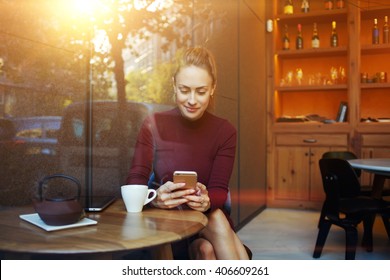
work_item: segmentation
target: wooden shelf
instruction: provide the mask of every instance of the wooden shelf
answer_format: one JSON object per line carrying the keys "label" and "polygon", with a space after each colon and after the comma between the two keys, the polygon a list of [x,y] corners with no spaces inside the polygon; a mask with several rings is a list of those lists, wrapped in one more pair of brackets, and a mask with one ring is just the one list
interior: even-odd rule
{"label": "wooden shelf", "polygon": [[379,134],[383,134],[383,131],[390,131],[390,123],[382,122],[360,122],[356,127],[356,131],[359,133]]}
{"label": "wooden shelf", "polygon": [[361,19],[364,20],[375,18],[382,18],[387,15],[388,16],[390,16],[390,5],[385,6],[387,7],[374,6],[370,7],[361,7]]}
{"label": "wooden shelf", "polygon": [[276,91],[283,92],[293,92],[298,91],[302,92],[307,91],[328,91],[341,90],[345,90],[347,89],[347,85],[345,84],[337,84],[335,85],[316,85],[310,86],[312,85],[298,86],[285,86],[281,87],[281,86],[275,88]]}
{"label": "wooden shelf", "polygon": [[390,88],[390,83],[361,83],[360,87],[362,88],[360,89],[385,89]]}
{"label": "wooden shelf", "polygon": [[278,122],[273,125],[272,130],[273,133],[325,133],[325,134],[334,132],[341,133],[349,133],[352,128],[350,124],[346,122],[338,123],[325,124],[320,122],[310,122],[292,123],[288,123]]}
{"label": "wooden shelf", "polygon": [[362,55],[373,54],[389,54],[390,52],[390,44],[378,44],[374,45],[370,44],[372,45],[362,45],[361,47],[361,51]]}
{"label": "wooden shelf", "polygon": [[327,48],[312,49],[292,50],[279,50],[274,53],[280,58],[286,58],[284,59],[293,58],[302,58],[319,57],[342,56],[346,56],[347,54],[347,47],[345,46],[339,46],[341,47]]}
{"label": "wooden shelf", "polygon": [[347,9],[335,9],[333,10],[321,10],[311,11],[307,13],[298,12],[291,15],[280,14],[276,16],[276,21],[282,23],[300,23],[305,24],[313,22],[314,17],[317,23],[322,23],[329,22],[330,19],[338,21],[347,19]]}

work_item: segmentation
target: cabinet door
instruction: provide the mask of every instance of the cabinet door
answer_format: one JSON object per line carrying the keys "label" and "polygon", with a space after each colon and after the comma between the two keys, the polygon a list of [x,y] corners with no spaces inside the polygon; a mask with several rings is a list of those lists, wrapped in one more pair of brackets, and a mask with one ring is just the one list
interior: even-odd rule
{"label": "cabinet door", "polygon": [[306,147],[278,147],[276,150],[276,176],[275,197],[276,199],[297,200],[308,200],[310,176],[309,163],[310,150]]}

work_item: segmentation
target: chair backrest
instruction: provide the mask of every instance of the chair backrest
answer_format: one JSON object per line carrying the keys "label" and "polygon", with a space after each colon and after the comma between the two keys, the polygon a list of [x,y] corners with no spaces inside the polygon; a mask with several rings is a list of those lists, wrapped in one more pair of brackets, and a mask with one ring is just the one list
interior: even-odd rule
{"label": "chair backrest", "polygon": [[337,158],[323,158],[319,160],[319,164],[322,178],[323,186],[326,196],[323,209],[326,208],[326,214],[329,218],[331,216],[339,220],[340,204],[343,199],[356,197],[360,192],[360,184],[356,175],[356,174],[351,166],[346,160]]}
{"label": "chair backrest", "polygon": [[360,193],[360,185],[359,180],[351,165],[346,160],[338,158],[322,158],[319,162],[321,174],[322,177],[324,190],[328,199],[328,194],[330,197],[347,198],[357,197]]}
{"label": "chair backrest", "polygon": [[[357,159],[357,157],[353,152],[344,150],[346,151],[331,151],[325,152],[322,156],[322,158],[336,158],[348,160],[353,159]],[[358,178],[361,174],[361,170],[359,169],[354,169],[355,172]]]}

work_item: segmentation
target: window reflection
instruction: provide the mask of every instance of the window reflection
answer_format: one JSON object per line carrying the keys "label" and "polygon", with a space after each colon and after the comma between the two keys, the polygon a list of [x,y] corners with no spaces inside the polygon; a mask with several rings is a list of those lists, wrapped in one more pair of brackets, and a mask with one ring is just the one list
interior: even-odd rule
{"label": "window reflection", "polygon": [[[69,5],[59,7],[57,1],[45,0],[38,5],[23,6],[17,1],[0,2],[0,10],[19,11],[0,20],[5,29],[0,34],[0,125],[0,174],[0,205],[18,205],[30,203],[40,180],[49,174],[62,173],[76,177],[83,184],[85,180],[86,127],[91,126],[93,182],[95,190],[110,191],[118,188],[124,180],[131,161],[136,136],[140,125],[147,114],[171,108],[173,103],[171,73],[172,69],[171,60],[179,48],[194,43],[192,36],[196,34],[198,42],[210,37],[210,28],[203,28],[200,19],[195,30],[193,21],[194,13],[193,1],[157,1],[165,4],[151,6],[140,10],[131,10],[127,1],[120,1],[121,8],[117,9],[118,15],[105,14],[97,15],[92,19],[84,15],[75,16],[76,11],[68,11]],[[86,83],[91,80],[92,119],[91,124],[85,125]],[[111,34],[118,18],[124,29],[120,34]],[[124,114],[118,117],[118,99],[122,106],[127,106]],[[198,2],[197,10],[208,11]],[[213,21],[205,20],[205,25],[211,27]],[[155,13],[159,17],[153,18],[150,13]],[[85,51],[90,51],[90,61]],[[103,103],[112,104],[108,109]],[[143,18],[148,13],[148,21]],[[92,68],[87,74],[86,68]],[[204,35],[201,30],[208,30]]]}

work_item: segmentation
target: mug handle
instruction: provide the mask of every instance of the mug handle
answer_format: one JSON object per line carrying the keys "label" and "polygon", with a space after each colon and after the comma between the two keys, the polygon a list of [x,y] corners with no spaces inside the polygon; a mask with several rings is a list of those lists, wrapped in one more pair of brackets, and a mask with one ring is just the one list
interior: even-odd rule
{"label": "mug handle", "polygon": [[[148,189],[148,194],[145,200],[144,205],[148,204],[150,202],[154,199],[156,198],[157,194],[156,190],[152,189]],[[150,197],[150,194],[153,193],[152,197]]]}

